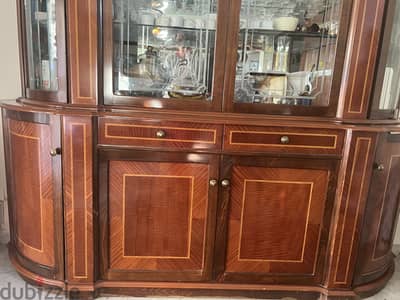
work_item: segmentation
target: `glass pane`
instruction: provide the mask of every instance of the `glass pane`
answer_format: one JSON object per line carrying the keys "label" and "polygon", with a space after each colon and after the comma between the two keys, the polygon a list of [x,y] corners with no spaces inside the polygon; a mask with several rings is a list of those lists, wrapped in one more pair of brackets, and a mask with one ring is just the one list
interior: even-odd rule
{"label": "glass pane", "polygon": [[329,102],[337,44],[337,38],[343,0],[242,0],[238,46],[235,93],[235,101],[245,103],[260,103],[309,106],[328,106]]}
{"label": "glass pane", "polygon": [[382,91],[379,104],[379,109],[384,110],[393,110],[397,108],[400,95],[400,55],[399,57],[400,49],[400,1],[398,0],[396,2],[396,9],[393,22],[392,32],[391,36],[390,45],[383,45],[388,48],[388,54],[384,76]]}
{"label": "glass pane", "polygon": [[114,94],[128,96],[140,96],[164,98],[210,99],[212,88],[217,12],[217,0],[113,0],[113,40],[114,44],[113,55]]}
{"label": "glass pane", "polygon": [[26,33],[27,35],[27,54],[29,74],[29,89],[50,90],[55,91],[58,89],[57,70],[57,56],[56,33],[56,19],[55,0],[25,0]]}

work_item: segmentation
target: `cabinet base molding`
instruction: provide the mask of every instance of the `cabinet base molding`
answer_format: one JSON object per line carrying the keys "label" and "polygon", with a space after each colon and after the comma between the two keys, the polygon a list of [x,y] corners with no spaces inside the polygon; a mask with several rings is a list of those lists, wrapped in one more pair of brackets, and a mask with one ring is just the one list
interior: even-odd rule
{"label": "cabinet base molding", "polygon": [[394,272],[394,262],[383,276],[379,279],[366,285],[360,286],[352,290],[329,290],[325,288],[316,286],[276,285],[248,284],[216,283],[195,283],[173,282],[139,282],[117,281],[97,281],[94,285],[67,283],[42,277],[33,273],[21,265],[18,261],[14,251],[9,250],[9,256],[11,261],[18,274],[26,281],[32,285],[50,289],[63,289],[70,299],[90,299],[102,296],[111,295],[121,295],[141,297],[150,296],[224,296],[275,299],[279,299],[285,297],[297,299],[313,300],[335,300],[358,299],[372,296],[382,290],[391,278]]}

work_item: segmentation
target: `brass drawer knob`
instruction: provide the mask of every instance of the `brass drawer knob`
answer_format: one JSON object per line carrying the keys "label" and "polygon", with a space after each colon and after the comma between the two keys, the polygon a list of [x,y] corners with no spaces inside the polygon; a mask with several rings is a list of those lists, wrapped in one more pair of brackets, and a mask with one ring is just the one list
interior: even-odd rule
{"label": "brass drawer knob", "polygon": [[157,130],[156,135],[157,138],[164,138],[166,136],[166,132],[163,130]]}
{"label": "brass drawer knob", "polygon": [[230,181],[231,180],[225,179],[221,181],[221,186],[225,188],[230,186]]}
{"label": "brass drawer knob", "polygon": [[290,140],[288,136],[282,136],[280,140],[281,142],[281,144],[289,144]]}
{"label": "brass drawer knob", "polygon": [[211,187],[215,187],[218,183],[219,182],[215,179],[210,179],[209,184]]}
{"label": "brass drawer knob", "polygon": [[54,157],[61,154],[61,148],[54,148],[56,149],[52,149],[50,150],[50,154],[53,158]]}
{"label": "brass drawer knob", "polygon": [[380,164],[376,163],[375,165],[375,169],[381,172],[385,170],[385,166],[382,164]]}

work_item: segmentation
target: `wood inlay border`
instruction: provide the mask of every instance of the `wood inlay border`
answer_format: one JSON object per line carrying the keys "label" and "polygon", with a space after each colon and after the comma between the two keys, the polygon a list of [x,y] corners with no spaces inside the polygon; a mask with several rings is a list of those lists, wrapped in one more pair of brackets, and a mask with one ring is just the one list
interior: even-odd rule
{"label": "wood inlay border", "polygon": [[[241,217],[240,226],[239,240],[238,253],[238,261],[247,261],[270,262],[281,262],[300,263],[304,263],[304,257],[305,249],[307,238],[307,233],[311,208],[312,198],[314,186],[313,182],[286,181],[272,180],[249,180],[245,179],[244,182],[242,201]],[[245,206],[246,192],[246,186],[248,182],[257,182],[270,183],[287,184],[310,185],[310,191],[308,203],[308,208],[306,222],[304,237],[302,251],[302,255],[300,260],[277,260],[255,259],[241,259],[241,246],[243,227],[244,210]]]}
{"label": "wood inlay border", "polygon": [[[41,248],[39,249],[32,246],[28,244],[20,238],[20,237],[17,233],[17,238],[19,242],[20,242],[26,247],[36,252],[40,253],[44,253],[44,241],[43,214],[43,203],[42,182],[42,173],[40,168],[39,171],[39,179],[40,209],[40,219],[41,241]],[[13,135],[20,138],[30,139],[33,140],[39,144],[37,144],[38,152],[38,163],[40,167],[41,165],[41,154],[40,143],[41,141],[39,137],[30,136],[17,133],[15,131],[11,130],[10,131],[10,135]],[[10,120],[8,120],[9,122],[9,128],[10,126]]]}
{"label": "wood inlay border", "polygon": [[380,211],[380,215],[377,229],[377,233],[374,244],[372,255],[372,261],[376,261],[380,260],[386,256],[376,257],[376,249],[378,241],[380,229],[381,228],[382,218],[384,212],[383,210],[385,206],[386,200],[387,189],[389,184],[390,174],[391,176],[390,171],[392,167],[394,158],[399,158],[400,156],[400,155],[392,155],[390,159],[390,163],[389,165],[387,178],[386,180],[385,187],[382,200],[383,199]]}
{"label": "wood inlay border", "polygon": [[[184,127],[186,128],[178,127],[161,126],[143,125],[123,124],[113,123],[105,123],[105,138],[116,139],[138,140],[163,141],[179,142],[188,143],[197,143],[212,144],[216,144],[217,134],[217,129],[208,129],[192,128]],[[108,128],[113,126],[118,127],[146,128],[157,129],[168,129],[180,131],[188,131],[211,132],[213,135],[213,141],[201,140],[195,140],[197,139],[189,140],[177,139],[161,138],[139,137],[121,136],[117,136],[109,134]]]}
{"label": "wood inlay border", "polygon": [[[96,75],[97,67],[96,62],[97,48],[93,47],[97,44],[96,32],[97,30],[95,24],[97,24],[97,18],[94,19],[97,14],[97,1],[91,0],[70,0],[68,3],[69,7],[68,11],[69,21],[69,48],[71,53],[70,64],[71,83],[70,84],[73,103],[92,104],[96,104]],[[82,78],[80,71],[83,61],[86,67],[87,65],[89,77],[87,78]],[[79,27],[79,19],[81,18],[88,20],[88,28],[83,29]],[[83,85],[89,85],[89,95],[82,95],[81,87]],[[83,40],[79,34],[86,33],[87,35],[87,39]],[[82,50],[84,50],[88,57],[81,57]],[[81,9],[86,4],[87,9]]]}
{"label": "wood inlay border", "polygon": [[[93,247],[92,243],[93,239],[93,227],[92,178],[91,133],[92,127],[91,118],[79,117],[65,117],[63,119],[63,141],[65,148],[63,152],[64,176],[64,191],[66,246],[68,250],[67,255],[67,278],[72,282],[84,282],[92,280],[93,274],[91,269],[93,266]],[[81,224],[77,227],[76,221],[77,213],[81,214]],[[78,254],[76,247],[78,244],[83,246]],[[78,171],[79,178],[75,175]],[[78,128],[79,132],[75,132]],[[80,272],[78,266],[81,268]]]}
{"label": "wood inlay border", "polygon": [[[123,186],[122,191],[123,197],[122,204],[123,202],[122,209],[123,209],[122,216],[122,257],[125,258],[162,259],[191,259],[191,246],[192,234],[193,210],[194,188],[194,176],[183,176],[161,175],[137,174],[123,174]],[[188,234],[188,243],[187,256],[182,257],[180,256],[131,256],[125,255],[125,231],[126,199],[126,177],[138,177],[163,178],[186,179],[190,179],[191,184],[190,201],[189,221]]]}
{"label": "wood inlay border", "polygon": [[[75,245],[76,241],[75,236],[75,207],[74,186],[74,180],[75,182],[74,173],[74,161],[73,136],[74,135],[70,134],[69,138],[70,140],[70,167],[71,183],[71,202],[72,212],[71,216],[72,220],[72,248],[75,252]],[[83,170],[84,176],[84,197],[85,195],[84,204],[84,234],[85,238],[84,243],[85,247],[85,257],[88,258],[88,236],[87,207],[87,186],[86,181],[87,175],[85,166]],[[73,127],[78,126],[83,128],[84,143],[83,144],[84,151],[83,152],[83,158],[84,166],[87,162],[87,157],[86,152],[87,150],[86,145],[86,141],[87,127],[85,123],[71,123],[69,124],[71,134],[73,132]],[[88,262],[85,258],[85,276],[78,276],[76,270],[76,261],[73,257],[72,264],[73,262],[73,277],[76,278],[87,279],[88,275]]]}
{"label": "wood inlay border", "polygon": [[[322,134],[304,133],[282,132],[255,131],[242,130],[230,130],[229,141],[229,145],[238,145],[264,146],[269,147],[273,146],[280,147],[299,148],[322,149],[337,149],[337,142],[338,136],[336,135]],[[238,143],[232,141],[233,135],[235,133],[251,134],[268,135],[281,135],[304,136],[308,136],[327,137],[334,138],[334,142],[332,146],[320,146],[302,145],[280,144],[276,143],[276,144],[251,143]]]}
{"label": "wood inlay border", "polygon": [[[345,210],[341,227],[341,233],[339,241],[338,255],[336,257],[336,263],[334,275],[334,284],[347,284],[349,271],[351,262],[351,254],[353,250],[354,246],[354,240],[358,224],[360,213],[361,198],[363,193],[364,186],[368,163],[372,142],[372,138],[362,137],[358,137],[356,143],[353,161],[351,171],[350,180],[348,184],[349,188],[347,198],[345,204]],[[337,278],[338,274],[339,262],[341,256],[346,222],[349,207],[351,190],[354,188],[353,184],[353,180],[355,171],[360,154],[360,145],[362,141],[368,142],[367,150],[366,153],[367,157],[364,161],[362,176],[361,185],[360,187],[354,187],[359,189],[356,211],[356,216],[353,228],[352,229],[352,235],[350,245],[350,255],[347,256],[345,277],[345,281],[338,281]],[[343,196],[344,190],[342,190],[340,200]]]}

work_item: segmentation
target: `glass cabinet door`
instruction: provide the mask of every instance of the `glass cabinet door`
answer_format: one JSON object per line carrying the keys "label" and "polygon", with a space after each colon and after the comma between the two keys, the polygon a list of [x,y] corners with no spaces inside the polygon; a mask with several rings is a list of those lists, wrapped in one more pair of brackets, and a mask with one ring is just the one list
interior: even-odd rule
{"label": "glass cabinet door", "polygon": [[387,10],[386,17],[386,23],[384,29],[384,34],[380,54],[377,73],[375,80],[375,86],[371,110],[371,118],[376,119],[391,119],[398,118],[398,112],[400,96],[400,11],[400,0],[390,0]]}
{"label": "glass cabinet door", "polygon": [[343,0],[241,0],[241,6],[237,8],[240,17],[236,26],[239,33],[235,43],[238,52],[231,56],[236,55],[236,65],[231,80],[234,87],[233,103],[228,104],[228,110],[261,113],[311,114],[325,113],[332,104],[331,99],[337,97],[331,93],[334,83],[334,78],[341,77],[341,63],[336,59],[339,39],[341,32],[341,25],[343,6]]}
{"label": "glass cabinet door", "polygon": [[[106,2],[105,12],[112,6],[112,16],[105,16],[106,21],[105,32],[109,31],[112,25],[111,35],[106,33],[105,46],[105,65],[112,65],[112,91],[105,89],[105,104],[129,104],[133,103],[158,107],[167,107],[169,103],[178,101],[177,107],[190,103],[195,106],[199,103],[209,103],[213,101],[214,92],[213,81],[217,70],[215,66],[217,41],[216,37],[218,4],[217,0],[114,0]],[[158,99],[162,101],[149,102],[148,99]],[[105,86],[109,84],[106,73]],[[112,24],[106,20],[112,18]],[[112,43],[112,48],[106,45]],[[108,39],[112,36],[112,42]]]}
{"label": "glass cabinet door", "polygon": [[63,1],[55,0],[24,0],[26,61],[26,79],[27,93],[29,98],[41,98],[37,100],[55,100],[66,101],[65,88],[65,66],[60,68],[60,64],[64,59],[62,52],[59,48],[63,48],[64,42],[59,43],[57,42],[64,39],[64,34],[58,35],[64,29],[63,22],[58,22],[60,15],[60,7],[63,12]]}

